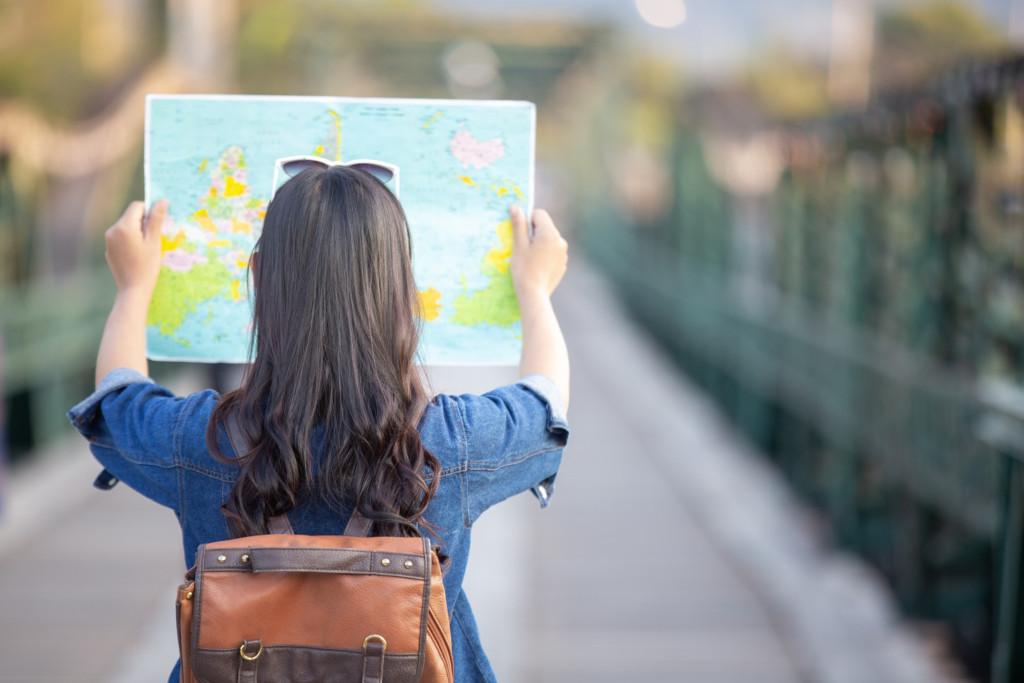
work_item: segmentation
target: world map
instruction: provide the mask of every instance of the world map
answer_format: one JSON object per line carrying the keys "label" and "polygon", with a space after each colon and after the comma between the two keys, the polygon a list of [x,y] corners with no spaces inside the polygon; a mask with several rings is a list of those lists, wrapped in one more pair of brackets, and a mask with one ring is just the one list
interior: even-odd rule
{"label": "world map", "polygon": [[161,270],[147,318],[147,354],[151,359],[208,362],[247,362],[253,330],[249,258],[261,228],[273,188],[275,161],[287,156],[314,155],[332,161],[375,159],[400,167],[400,200],[411,224],[414,273],[420,293],[421,338],[418,361],[431,365],[515,365],[519,359],[522,329],[509,269],[513,238],[507,210],[515,203],[529,212],[532,203],[535,108],[530,102],[221,96],[151,96],[147,99],[146,142],[146,203],[168,198],[170,211],[163,225]]}

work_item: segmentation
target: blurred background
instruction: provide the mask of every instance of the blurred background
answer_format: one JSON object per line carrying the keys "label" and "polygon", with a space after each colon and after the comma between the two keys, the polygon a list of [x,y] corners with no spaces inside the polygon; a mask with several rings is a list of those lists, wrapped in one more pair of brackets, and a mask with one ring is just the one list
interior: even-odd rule
{"label": "blurred background", "polygon": [[[103,232],[131,199],[142,197],[143,96],[147,93],[228,92],[266,94],[526,99],[538,105],[538,205],[549,208],[585,264],[685,382],[714,405],[737,440],[751,447],[799,500],[813,534],[828,548],[855,555],[889,592],[903,619],[955,680],[1024,680],[1024,135],[1024,2],[1017,0],[414,0],[0,0],[0,300],[7,493],[14,495],[21,473],[71,433],[64,412],[91,391],[96,348],[114,288],[103,259]],[[158,378],[176,378],[183,367],[155,363]],[[573,299],[575,316],[587,315],[588,298]],[[825,680],[805,670],[798,680]],[[617,372],[611,357],[601,372]]]}

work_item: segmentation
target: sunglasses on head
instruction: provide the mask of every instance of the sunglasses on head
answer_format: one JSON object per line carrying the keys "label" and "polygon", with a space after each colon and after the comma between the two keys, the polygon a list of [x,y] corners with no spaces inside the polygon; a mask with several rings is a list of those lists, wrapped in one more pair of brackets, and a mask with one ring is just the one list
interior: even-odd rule
{"label": "sunglasses on head", "polygon": [[397,199],[399,195],[399,166],[379,161],[366,159],[360,159],[349,161],[331,161],[315,156],[292,156],[278,159],[275,165],[273,188],[270,199],[274,199],[277,189],[289,179],[310,168],[330,168],[334,166],[344,166],[354,168],[368,173],[386,185],[393,179],[394,183],[393,192]]}

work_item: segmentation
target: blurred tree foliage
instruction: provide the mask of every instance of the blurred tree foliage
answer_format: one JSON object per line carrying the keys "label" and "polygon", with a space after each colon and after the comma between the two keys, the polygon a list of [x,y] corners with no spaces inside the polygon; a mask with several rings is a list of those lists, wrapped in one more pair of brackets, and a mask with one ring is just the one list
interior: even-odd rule
{"label": "blurred tree foliage", "polygon": [[968,59],[998,57],[1009,52],[1008,42],[1000,28],[989,23],[979,10],[962,0],[934,0],[930,2],[883,10],[879,13],[876,23],[876,36],[872,75],[875,92],[912,86]]}
{"label": "blurred tree foliage", "polygon": [[[1000,28],[989,23],[980,11],[966,0],[933,0],[899,7],[881,8],[876,16],[873,57],[871,67],[872,90],[876,93],[913,87],[967,59],[981,59],[998,57],[1009,52],[1008,42]],[[827,90],[827,61],[803,56],[793,46],[772,44],[753,54],[740,81],[755,96],[769,116],[777,120],[791,121],[824,115],[829,109]]]}
{"label": "blurred tree foliage", "polygon": [[592,42],[599,31],[552,21],[475,22],[445,13],[428,4],[414,0],[369,1],[340,3],[328,0],[305,0],[297,12],[296,4],[270,0],[243,0],[239,42],[239,89],[243,92],[318,95],[432,97],[449,97],[443,64],[444,56],[453,43],[470,38],[488,44],[498,57],[504,86],[498,97],[545,100],[554,81]]}
{"label": "blurred tree foliage", "polygon": [[135,3],[123,3],[120,12],[117,3],[104,3],[93,0],[0,0],[0,99],[15,99],[31,103],[53,121],[69,121],[84,118],[102,109],[117,91],[162,54],[164,47],[164,1],[141,0]]}
{"label": "blurred tree foliage", "polygon": [[421,3],[408,1],[338,3],[325,0],[312,0],[302,3],[302,12],[297,12],[293,4],[267,0],[250,0],[243,3],[239,50],[241,90],[245,92],[271,92],[280,94],[379,96],[400,92],[405,96],[444,96],[444,81],[439,58],[446,40],[454,39],[452,23]]}
{"label": "blurred tree foliage", "polygon": [[762,104],[766,113],[776,119],[787,120],[811,117],[823,114],[828,108],[825,65],[802,58],[786,47],[773,46],[752,60],[744,79],[745,84]]}
{"label": "blurred tree foliage", "polygon": [[633,55],[624,55],[623,77],[625,82],[625,109],[622,123],[629,141],[643,146],[652,152],[669,147],[675,137],[679,111],[686,89],[687,82],[678,62],[650,52]]}

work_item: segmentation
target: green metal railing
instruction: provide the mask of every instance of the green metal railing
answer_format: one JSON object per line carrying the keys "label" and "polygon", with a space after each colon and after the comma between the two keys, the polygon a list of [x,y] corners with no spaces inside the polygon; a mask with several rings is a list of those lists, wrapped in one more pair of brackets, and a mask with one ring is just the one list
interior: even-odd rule
{"label": "green metal railing", "polygon": [[[622,216],[597,203],[586,219],[588,252],[618,284],[633,313],[783,471],[794,487],[821,510],[836,540],[869,558],[888,575],[903,606],[913,616],[947,623],[955,646],[976,676],[1001,681],[1024,680],[1024,596],[1020,586],[1024,538],[1024,404],[1018,385],[1024,378],[1024,60],[972,67],[949,76],[928,90],[876,103],[862,114],[781,129],[784,146],[798,148],[770,198],[731,197],[708,173],[698,133],[680,125],[672,153],[675,201],[660,221],[625,231]],[[735,219],[753,210],[761,218],[759,247],[751,248]]]}
{"label": "green metal railing", "polygon": [[69,429],[65,413],[75,403],[88,395],[92,388],[96,354],[105,319],[114,295],[114,284],[108,270],[104,267],[81,271],[59,282],[35,283],[2,292],[0,296],[0,327],[4,340],[4,395],[23,398],[25,404],[11,411],[9,428],[25,447],[41,444]]}

